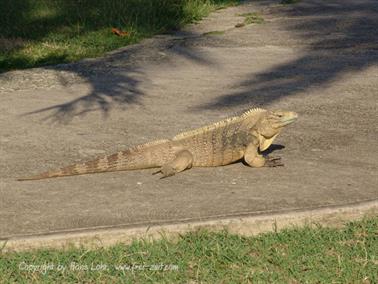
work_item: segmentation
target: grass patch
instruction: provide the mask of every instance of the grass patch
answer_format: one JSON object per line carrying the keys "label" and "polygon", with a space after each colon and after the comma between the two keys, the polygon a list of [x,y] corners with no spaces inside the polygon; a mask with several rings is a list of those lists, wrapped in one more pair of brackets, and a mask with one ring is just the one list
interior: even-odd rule
{"label": "grass patch", "polygon": [[195,283],[265,283],[378,283],[377,269],[378,261],[378,217],[347,224],[343,229],[334,229],[317,226],[287,229],[283,231],[263,234],[255,237],[243,237],[225,232],[213,233],[205,231],[200,231],[182,235],[175,241],[164,238],[158,241],[138,240],[129,245],[120,245],[92,250],[70,248],[66,250],[39,250],[30,252],[10,253],[2,253],[0,260],[0,274],[3,281],[11,283],[38,283],[42,282],[51,283],[107,283],[119,282],[121,278],[123,283]]}
{"label": "grass patch", "polygon": [[220,31],[220,30],[218,31],[212,31],[204,33],[203,35],[208,36],[219,36],[225,34],[225,31]]}
{"label": "grass patch", "polygon": [[244,17],[244,21],[241,23],[236,24],[235,27],[242,27],[246,25],[255,24],[261,24],[264,22],[264,18],[258,13],[254,12],[249,13],[239,14],[238,16]]}
{"label": "grass patch", "polygon": [[245,17],[244,22],[246,25],[256,23],[256,24],[260,24],[264,22],[264,18],[259,14],[255,12],[251,12],[251,13],[240,14],[240,16]]}
{"label": "grass patch", "polygon": [[[106,52],[124,46],[138,42],[142,39],[160,33],[176,29],[188,23],[196,22],[214,10],[237,4],[239,0],[100,0],[93,1],[88,0],[2,0],[0,12],[0,72],[13,69],[19,69],[51,64],[76,61],[83,58],[100,56]],[[127,36],[118,37],[111,32],[112,27],[128,32]]]}

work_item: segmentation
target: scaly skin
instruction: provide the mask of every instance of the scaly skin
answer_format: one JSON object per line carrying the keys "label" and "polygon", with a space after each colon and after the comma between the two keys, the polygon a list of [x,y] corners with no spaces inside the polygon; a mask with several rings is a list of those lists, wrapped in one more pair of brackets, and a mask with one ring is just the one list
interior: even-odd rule
{"label": "scaly skin", "polygon": [[278,158],[265,158],[259,152],[266,150],[284,127],[297,120],[297,113],[285,111],[269,111],[257,108],[248,111],[241,115],[224,120],[202,128],[179,134],[169,140],[159,140],[131,148],[108,156],[83,163],[76,164],[53,171],[50,171],[34,176],[18,180],[30,180],[104,172],[153,168],[161,168],[155,173],[161,173],[163,177],[168,177],[192,167],[212,167],[226,165],[242,159],[251,167],[282,166]]}

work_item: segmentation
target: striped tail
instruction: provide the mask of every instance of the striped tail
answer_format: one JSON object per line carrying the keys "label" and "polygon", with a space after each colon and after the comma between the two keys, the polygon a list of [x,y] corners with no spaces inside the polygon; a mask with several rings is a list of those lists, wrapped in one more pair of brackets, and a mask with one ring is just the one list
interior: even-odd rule
{"label": "striped tail", "polygon": [[107,156],[90,161],[71,165],[57,170],[48,171],[34,176],[16,179],[19,181],[36,180],[58,177],[60,177],[96,173],[129,170],[144,169],[157,167],[161,166],[170,155],[171,149],[171,144],[169,140],[160,140],[144,144]]}

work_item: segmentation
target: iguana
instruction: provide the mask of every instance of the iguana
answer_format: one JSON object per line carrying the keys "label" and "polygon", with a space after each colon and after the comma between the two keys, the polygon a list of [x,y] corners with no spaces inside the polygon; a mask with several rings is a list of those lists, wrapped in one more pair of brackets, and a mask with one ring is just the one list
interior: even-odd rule
{"label": "iguana", "polygon": [[58,170],[45,172],[35,176],[18,179],[22,180],[30,180],[104,172],[153,168],[161,168],[155,173],[161,173],[162,177],[168,177],[192,167],[212,167],[230,164],[244,158],[245,163],[252,167],[261,167],[266,166],[270,167],[281,166],[280,158],[265,157],[260,153],[267,149],[283,128],[296,120],[298,116],[296,113],[287,111],[270,111],[259,108],[253,108],[238,116],[232,117],[204,127],[190,131],[181,133],[171,139],[159,140],[144,144],[107,156],[86,162],[64,167]]}

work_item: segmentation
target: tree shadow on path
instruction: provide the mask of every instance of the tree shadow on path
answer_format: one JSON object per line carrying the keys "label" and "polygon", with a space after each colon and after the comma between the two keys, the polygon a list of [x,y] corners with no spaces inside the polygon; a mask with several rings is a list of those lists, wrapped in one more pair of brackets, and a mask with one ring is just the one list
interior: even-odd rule
{"label": "tree shadow on path", "polygon": [[155,37],[153,40],[120,49],[101,58],[93,59],[70,64],[62,64],[54,66],[45,67],[44,70],[50,70],[57,71],[61,85],[69,85],[73,82],[67,82],[63,73],[67,72],[72,74],[90,85],[91,90],[88,94],[64,103],[44,108],[24,114],[27,115],[52,112],[45,119],[60,123],[69,123],[74,117],[81,116],[93,111],[99,111],[106,117],[112,108],[116,106],[122,108],[132,105],[142,105],[142,97],[147,95],[140,87],[142,83],[149,80],[144,74],[141,68],[145,61],[149,63],[156,62],[163,62],[168,59],[166,53],[178,56],[194,62],[195,64],[211,66],[215,64],[212,60],[203,56],[192,49],[185,46],[184,43],[189,38],[198,38],[199,35],[187,33],[183,36],[177,37],[170,35]]}
{"label": "tree shadow on path", "polygon": [[140,99],[144,94],[139,88],[140,80],[137,78],[143,75],[135,68],[131,68],[127,69],[123,68],[101,68],[97,68],[98,63],[94,64],[78,63],[80,64],[73,64],[61,65],[57,68],[51,67],[44,68],[56,70],[61,84],[69,86],[71,83],[66,81],[66,77],[60,74],[61,71],[66,71],[78,77],[84,83],[89,83],[90,91],[86,95],[78,97],[65,103],[55,105],[27,113],[25,115],[44,113],[51,113],[44,119],[60,123],[68,123],[75,117],[84,115],[90,112],[100,111],[106,118],[113,106],[117,105],[123,107],[134,104],[141,104]]}
{"label": "tree shadow on path", "polygon": [[233,86],[237,91],[222,96],[207,104],[198,106],[196,110],[207,109],[216,109],[224,107],[235,107],[241,105],[267,105],[278,99],[293,95],[313,87],[326,86],[347,73],[355,73],[363,70],[378,63],[378,2],[374,0],[350,1],[302,1],[300,4],[269,8],[267,13],[283,22],[280,29],[289,31],[297,41],[303,51],[295,60],[279,65],[260,73],[247,75],[245,79]]}

